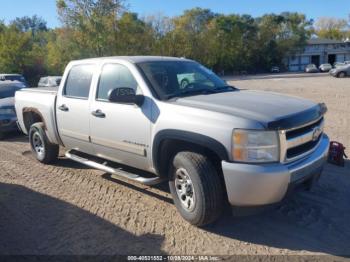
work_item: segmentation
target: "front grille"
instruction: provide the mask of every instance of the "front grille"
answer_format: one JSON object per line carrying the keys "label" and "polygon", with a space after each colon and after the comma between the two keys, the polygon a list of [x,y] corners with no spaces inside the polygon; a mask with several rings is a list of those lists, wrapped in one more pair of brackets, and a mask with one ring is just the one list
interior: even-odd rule
{"label": "front grille", "polygon": [[316,147],[319,142],[321,138],[321,136],[315,141],[311,141],[296,147],[288,149],[287,152],[287,159],[291,159],[303,154],[311,150]]}
{"label": "front grille", "polygon": [[281,134],[282,154],[282,158],[281,158],[283,162],[290,162],[302,157],[310,153],[316,148],[320,141],[322,137],[323,132],[324,120],[323,118],[320,119],[309,124],[289,130],[283,131]]}
{"label": "front grille", "polygon": [[320,120],[316,122],[311,124],[297,129],[291,130],[286,132],[286,139],[288,140],[304,134],[311,131],[313,129],[318,126],[324,121],[322,117]]}

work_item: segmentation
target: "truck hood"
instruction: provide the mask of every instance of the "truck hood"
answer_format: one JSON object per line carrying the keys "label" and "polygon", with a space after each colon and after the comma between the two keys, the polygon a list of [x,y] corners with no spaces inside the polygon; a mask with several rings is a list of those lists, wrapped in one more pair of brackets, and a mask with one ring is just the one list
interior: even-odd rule
{"label": "truck hood", "polygon": [[304,99],[291,96],[281,95],[276,93],[261,91],[246,90],[242,91],[228,92],[208,95],[201,95],[176,99],[175,103],[180,105],[203,109],[231,115],[259,122],[265,127],[269,129],[287,129],[305,124],[322,116],[327,110],[324,104],[317,104],[311,101]]}

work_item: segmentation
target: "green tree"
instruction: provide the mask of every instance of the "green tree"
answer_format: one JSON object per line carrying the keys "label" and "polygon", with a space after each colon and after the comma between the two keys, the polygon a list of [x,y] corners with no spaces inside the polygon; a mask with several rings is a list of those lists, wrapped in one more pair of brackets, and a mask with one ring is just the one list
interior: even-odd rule
{"label": "green tree", "polygon": [[118,21],[118,26],[117,39],[120,39],[122,41],[116,41],[116,43],[113,50],[115,55],[145,55],[152,54],[154,49],[155,41],[153,28],[143,20],[139,19],[136,13],[125,12]]}
{"label": "green tree", "polygon": [[329,17],[321,17],[316,21],[315,25],[314,30],[318,37],[323,38],[341,40],[345,39],[349,35],[350,25],[346,19],[341,19]]}
{"label": "green tree", "polygon": [[213,19],[210,25],[210,30],[207,39],[209,51],[207,65],[211,67],[216,71],[221,72],[231,73],[242,70],[248,70],[251,68],[252,52],[255,47],[255,43],[257,28],[254,20],[251,16],[245,15],[242,16],[238,15],[219,15]]}
{"label": "green tree", "polygon": [[[47,74],[62,74],[67,63],[72,60],[98,56],[121,55],[158,55],[184,57],[190,58],[198,61],[218,72],[229,74],[241,71],[255,72],[269,70],[272,65],[283,65],[284,58],[303,48],[312,30],[310,30],[312,22],[303,15],[298,13],[269,14],[256,18],[246,15],[225,15],[215,13],[208,9],[196,8],[185,11],[182,15],[175,17],[167,17],[159,14],[141,19],[136,13],[128,12],[125,7],[123,0],[57,0],[57,10],[62,23],[61,27],[54,29],[47,28],[45,21],[37,16],[17,18],[8,25],[0,21],[0,70],[4,72],[13,72],[24,73],[31,83],[35,83],[40,76]],[[316,28],[328,28],[319,21]],[[339,22],[336,27],[344,29]],[[340,37],[332,31],[331,36]],[[317,29],[321,36],[323,29]],[[334,28],[333,24],[329,28]]]}
{"label": "green tree", "polygon": [[260,48],[255,51],[257,60],[255,63],[259,69],[269,70],[270,67],[274,65],[283,65],[283,60],[286,56],[290,55],[304,47],[310,34],[309,28],[313,22],[306,19],[305,15],[297,13],[292,13],[286,12],[279,15],[272,14],[261,16],[263,17],[257,19],[258,28],[259,34],[258,32],[257,46]]}
{"label": "green tree", "polygon": [[13,26],[8,27],[3,24],[1,25],[0,42],[0,71],[5,72],[13,73],[18,72],[23,72],[28,63],[30,59],[30,53],[32,46],[31,37],[31,33],[23,33],[19,31],[17,27]]}
{"label": "green tree", "polygon": [[123,0],[57,0],[57,5],[59,16],[63,24],[70,30],[73,37],[71,40],[75,42],[82,52],[82,57],[99,56],[110,55],[114,49],[114,46],[118,39],[118,33],[117,20],[124,9]]}
{"label": "green tree", "polygon": [[46,49],[47,50],[46,61],[46,67],[49,74],[54,75],[59,75],[63,74],[65,67],[70,61],[83,58],[84,50],[81,50],[81,46],[76,42],[71,40],[75,38],[75,31],[67,28],[57,28],[57,29],[50,31],[47,37],[48,41]]}
{"label": "green tree", "polygon": [[3,23],[0,26],[0,71],[8,73],[20,73],[25,75],[29,81],[30,84],[35,85],[40,76],[46,73],[45,63],[47,52],[46,48],[47,44],[46,37],[47,31],[46,24],[47,23],[37,17],[33,18],[31,23],[29,17],[25,17],[21,18],[18,18],[11,22],[8,26]]}
{"label": "green tree", "polygon": [[42,18],[35,15],[31,17],[25,16],[26,17],[17,18],[10,23],[16,27],[16,28],[22,32],[32,32],[33,37],[39,32],[44,32],[48,31],[47,24]]}
{"label": "green tree", "polygon": [[205,63],[204,59],[205,59],[208,53],[208,49],[206,48],[207,42],[207,38],[209,30],[209,25],[211,21],[216,15],[208,9],[195,8],[190,10],[185,11],[183,15],[173,19],[174,29],[165,35],[165,42],[168,46],[167,45],[168,54],[174,56],[191,58]]}

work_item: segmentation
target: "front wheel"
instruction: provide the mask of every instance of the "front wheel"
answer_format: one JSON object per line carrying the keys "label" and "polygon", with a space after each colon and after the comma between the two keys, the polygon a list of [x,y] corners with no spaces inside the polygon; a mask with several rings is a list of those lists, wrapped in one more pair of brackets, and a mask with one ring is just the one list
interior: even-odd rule
{"label": "front wheel", "polygon": [[59,146],[57,145],[51,144],[46,135],[44,128],[44,124],[42,123],[36,123],[31,126],[29,133],[29,138],[32,151],[35,155],[36,159],[42,163],[47,164],[54,162],[58,158],[59,150]]}
{"label": "front wheel", "polygon": [[224,204],[224,192],[218,172],[208,158],[200,154],[189,152],[180,152],[175,157],[173,161],[173,165],[170,172],[170,179],[169,184],[171,193],[176,207],[183,218],[190,223],[197,226],[203,226],[212,223],[220,217]]}
{"label": "front wheel", "polygon": [[345,72],[340,72],[338,75],[339,78],[344,78],[346,76]]}

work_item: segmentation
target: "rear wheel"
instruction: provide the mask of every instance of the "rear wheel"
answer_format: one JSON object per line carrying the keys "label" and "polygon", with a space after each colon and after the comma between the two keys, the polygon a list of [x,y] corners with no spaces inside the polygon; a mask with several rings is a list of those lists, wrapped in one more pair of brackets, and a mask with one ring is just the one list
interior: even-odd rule
{"label": "rear wheel", "polygon": [[340,78],[344,78],[346,76],[345,72],[341,72],[339,73],[338,74],[339,79]]}
{"label": "rear wheel", "polygon": [[44,130],[44,124],[42,123],[36,123],[31,126],[29,133],[29,138],[32,151],[35,155],[36,159],[42,163],[47,164],[54,162],[58,158],[59,150],[59,146],[57,145],[51,144],[48,139]]}
{"label": "rear wheel", "polygon": [[4,133],[0,132],[0,140],[4,139]]}
{"label": "rear wheel", "polygon": [[200,154],[191,152],[180,152],[175,157],[173,161],[173,165],[170,172],[170,179],[169,183],[170,189],[175,205],[182,217],[190,223],[197,226],[203,226],[211,223],[220,217],[224,205],[223,188],[218,172],[208,158]]}

